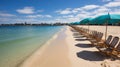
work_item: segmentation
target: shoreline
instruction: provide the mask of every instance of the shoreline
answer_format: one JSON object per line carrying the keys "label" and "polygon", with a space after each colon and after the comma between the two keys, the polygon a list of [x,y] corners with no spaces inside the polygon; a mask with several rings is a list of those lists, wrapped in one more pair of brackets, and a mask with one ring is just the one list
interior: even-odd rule
{"label": "shoreline", "polygon": [[44,51],[47,46],[53,41],[56,39],[59,33],[59,32],[63,30],[63,28],[61,28],[60,31],[56,32],[51,38],[46,41],[47,42],[42,44],[44,45],[39,45],[41,46],[36,49],[36,50],[26,57],[24,58],[26,59],[24,59],[15,66],[17,67],[22,67],[25,62],[34,54],[39,50],[41,49],[41,51]]}
{"label": "shoreline", "polygon": [[[88,44],[92,44],[87,40],[83,40],[86,39],[79,36],[81,35],[73,35],[79,32],[73,32],[70,30],[74,30],[72,28],[67,26],[68,27],[63,28],[57,33],[54,35],[52,39],[51,39],[39,49],[24,62],[23,63],[20,67],[106,67],[108,65],[110,67],[115,64],[116,67],[118,64],[118,67],[120,66],[118,63],[120,62],[119,60],[113,61],[112,61],[106,57],[100,54],[100,52],[94,47],[92,47]],[[78,37],[80,38],[75,38]],[[79,41],[82,40],[84,41]]]}
{"label": "shoreline", "polygon": [[[65,49],[67,48],[67,46],[63,46],[63,45],[65,45],[65,40],[62,40],[62,39],[66,39],[66,36],[65,33],[62,32],[66,32],[66,29],[63,29],[63,28],[58,32],[52,38],[53,38],[47,41],[44,45],[37,50],[35,53],[32,54],[27,60],[26,60],[19,67],[36,67],[39,66],[39,67],[49,67],[50,65],[53,65],[53,66],[50,67],[56,67],[57,66],[58,67],[58,64],[60,64],[61,65],[60,63],[63,62],[63,64],[62,65],[64,65],[64,67],[70,67],[70,66],[65,66],[65,64],[70,65],[70,64],[66,63],[66,59],[65,62],[62,61],[68,57],[65,57],[63,55],[65,55],[65,54],[68,55],[68,54],[67,54],[68,52],[65,51],[69,51]],[[58,64],[56,64],[56,66],[55,65],[53,65],[54,63],[53,62],[58,62]],[[47,55],[52,55],[51,57],[49,57],[49,60],[47,60],[48,59],[48,56]],[[52,60],[53,61],[51,64],[50,62],[48,63],[48,61]],[[58,58],[55,59],[54,57],[56,57],[56,53],[57,53],[57,56]],[[42,60],[47,60],[47,62],[44,62]],[[62,58],[61,59],[59,58],[60,57],[62,56]],[[42,66],[42,65],[47,65],[47,66]],[[60,41],[64,43],[60,43]],[[58,60],[62,60],[58,62]],[[60,44],[63,44],[62,46]],[[62,49],[63,51],[60,50]],[[62,54],[59,53],[61,52]],[[55,55],[54,57],[52,56]],[[46,55],[47,57],[45,58]],[[61,36],[63,36],[62,38]],[[56,45],[57,43],[58,45]],[[63,54],[63,52],[65,53]],[[52,58],[52,59],[50,59],[50,58]],[[62,58],[64,58],[63,60]],[[52,53],[52,54],[49,53]],[[46,63],[46,64],[43,63]],[[57,42],[57,41],[59,41]],[[58,43],[59,42],[59,44]],[[60,47],[62,47],[60,48]],[[58,49],[60,49],[58,50]],[[69,61],[67,60],[69,62]],[[42,62],[40,63],[40,62]],[[67,28],[67,27],[66,27]],[[63,34],[62,33],[63,33]],[[62,40],[62,41],[61,40]],[[63,41],[64,41],[64,42]],[[63,49],[64,48],[64,49]],[[47,59],[46,59],[47,58]],[[59,59],[58,58],[59,58]],[[53,60],[54,59],[54,60]],[[58,59],[58,60],[57,60]],[[52,64],[53,63],[53,64]],[[64,63],[65,63],[65,64]],[[40,65],[39,65],[40,64]],[[49,64],[49,65],[48,65]],[[62,67],[63,67],[63,66]]]}

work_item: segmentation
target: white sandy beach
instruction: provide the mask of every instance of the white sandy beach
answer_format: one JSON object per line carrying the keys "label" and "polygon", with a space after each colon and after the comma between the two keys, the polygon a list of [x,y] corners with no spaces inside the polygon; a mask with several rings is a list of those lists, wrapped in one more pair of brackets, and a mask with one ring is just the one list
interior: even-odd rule
{"label": "white sandy beach", "polygon": [[[107,26],[107,36],[110,35],[116,36],[120,37],[120,26]],[[102,26],[94,25],[89,25],[89,30],[93,30],[98,31],[100,32],[105,33],[106,26]],[[77,27],[82,27],[88,29],[88,25],[82,25],[80,26]],[[104,40],[104,37],[103,38]]]}
{"label": "white sandy beach", "polygon": [[[74,32],[70,31],[73,29],[71,27],[67,27],[61,31],[56,35],[48,42],[39,49],[31,56],[24,62],[23,63],[20,67],[106,67],[104,66],[109,67],[120,67],[120,62],[119,60],[113,61],[111,61],[108,57],[106,60],[106,57],[100,54],[96,48],[89,45],[91,43],[83,37],[80,36],[82,35],[78,35],[77,36],[78,32]],[[107,65],[109,66],[106,66]]]}

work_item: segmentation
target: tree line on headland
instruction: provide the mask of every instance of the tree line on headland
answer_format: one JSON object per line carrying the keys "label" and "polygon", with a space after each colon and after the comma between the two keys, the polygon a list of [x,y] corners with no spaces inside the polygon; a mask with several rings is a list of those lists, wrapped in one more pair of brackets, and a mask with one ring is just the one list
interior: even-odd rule
{"label": "tree line on headland", "polygon": [[24,22],[26,23],[20,23],[8,24],[0,24],[0,26],[56,26],[67,25],[71,25],[68,23],[62,23],[58,22],[54,23],[39,23],[33,24],[35,23],[30,23]]}
{"label": "tree line on headland", "polygon": [[[44,23],[34,24],[28,23],[24,22],[26,23],[20,23],[8,24],[0,24],[0,26],[56,26],[69,25],[106,25],[104,24],[83,24],[71,23]],[[115,25],[108,24],[108,25],[113,26],[120,26],[120,23],[119,23]]]}

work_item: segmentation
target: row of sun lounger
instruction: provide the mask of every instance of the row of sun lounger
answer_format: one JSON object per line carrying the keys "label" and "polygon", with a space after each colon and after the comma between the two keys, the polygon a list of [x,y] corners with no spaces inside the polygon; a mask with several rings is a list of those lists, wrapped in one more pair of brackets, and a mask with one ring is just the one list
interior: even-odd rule
{"label": "row of sun lounger", "polygon": [[120,41],[119,40],[120,38],[116,36],[109,35],[107,39],[106,40],[102,40],[103,34],[104,33],[99,32],[86,29],[81,27],[71,26],[73,28],[77,31],[82,35],[86,37],[87,37],[87,39],[91,42],[92,46],[95,46],[102,54],[116,58],[120,58]]}

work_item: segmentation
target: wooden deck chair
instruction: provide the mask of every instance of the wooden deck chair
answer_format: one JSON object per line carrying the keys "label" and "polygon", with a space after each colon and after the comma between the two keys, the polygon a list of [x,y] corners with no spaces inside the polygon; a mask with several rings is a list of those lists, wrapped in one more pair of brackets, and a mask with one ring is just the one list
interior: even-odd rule
{"label": "wooden deck chair", "polygon": [[85,36],[83,35],[84,33],[84,31],[80,29],[78,31],[81,35]]}
{"label": "wooden deck chair", "polygon": [[89,41],[90,38],[91,39],[94,33],[94,31],[93,31],[89,32],[89,33],[85,35]]}
{"label": "wooden deck chair", "polygon": [[100,42],[102,41],[103,33],[99,32],[97,33],[99,34],[97,34],[95,39],[90,40],[90,41],[92,45],[96,45]]}
{"label": "wooden deck chair", "polygon": [[97,42],[100,42],[102,40],[103,34],[104,33],[99,32],[97,39]]}
{"label": "wooden deck chair", "polygon": [[88,30],[88,29],[83,28],[81,34],[85,36],[86,37],[89,35]]}
{"label": "wooden deck chair", "polygon": [[110,55],[113,57],[118,58],[119,57],[120,59],[120,41],[116,48],[112,51]]}
{"label": "wooden deck chair", "polygon": [[88,40],[90,38],[91,39],[93,35],[94,32],[89,30],[89,35],[86,36]]}
{"label": "wooden deck chair", "polygon": [[71,26],[73,29],[77,31],[81,34],[82,32],[81,28],[75,26]]}
{"label": "wooden deck chair", "polygon": [[110,43],[113,37],[112,35],[109,35],[106,41],[102,42],[98,42],[96,45],[96,47],[97,49],[109,46]]}
{"label": "wooden deck chair", "polygon": [[97,35],[97,31],[92,31],[92,34],[88,35],[87,38],[89,40],[95,39],[96,35]]}
{"label": "wooden deck chair", "polygon": [[119,40],[119,37],[114,37],[110,44],[108,45],[106,46],[108,47],[99,48],[99,51],[102,52],[107,53],[112,52],[112,51],[115,47],[117,44]]}
{"label": "wooden deck chair", "polygon": [[78,31],[81,35],[85,36],[86,33],[87,35],[86,31],[87,29],[80,27],[75,27],[73,26],[74,29]]}
{"label": "wooden deck chair", "polygon": [[82,36],[83,34],[83,28],[81,27],[77,27],[76,31],[77,30]]}
{"label": "wooden deck chair", "polygon": [[92,37],[92,31],[88,31],[90,32],[86,35],[85,35],[88,39],[91,35]]}

